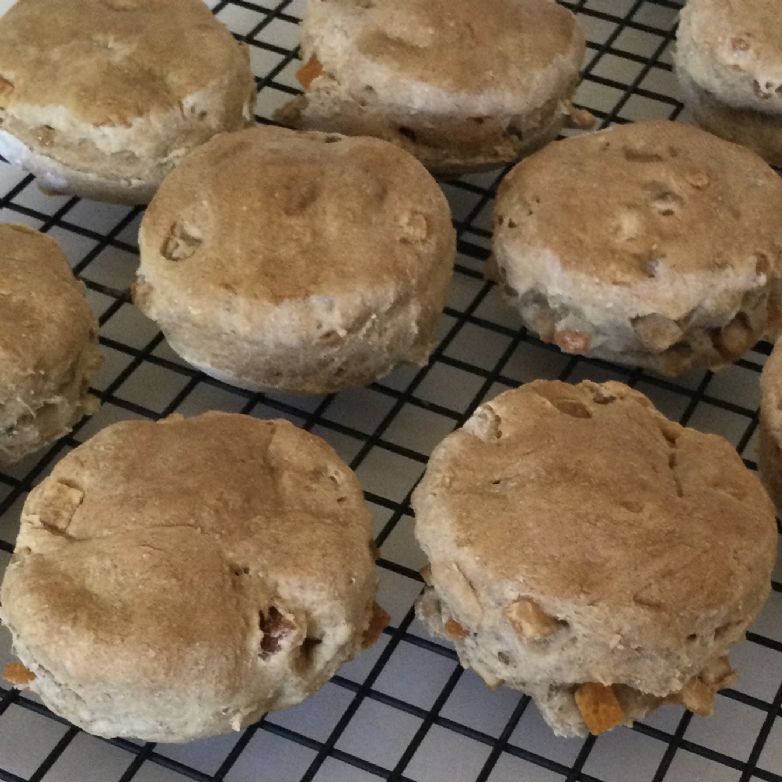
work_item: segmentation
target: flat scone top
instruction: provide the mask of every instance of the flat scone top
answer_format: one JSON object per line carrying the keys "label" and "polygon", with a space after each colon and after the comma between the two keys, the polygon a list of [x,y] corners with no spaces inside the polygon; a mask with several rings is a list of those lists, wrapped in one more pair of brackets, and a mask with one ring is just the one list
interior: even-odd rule
{"label": "flat scone top", "polygon": [[316,55],[326,73],[334,76],[351,93],[371,88],[380,100],[390,106],[398,102],[411,109],[417,99],[420,110],[452,112],[459,109],[459,97],[480,96],[487,107],[505,106],[511,111],[519,111],[519,101],[534,105],[562,92],[561,81],[568,85],[580,66],[585,41],[572,13],[551,0],[493,0],[489,3],[467,0],[313,0],[304,19],[305,48]]}
{"label": "flat scone top", "polygon": [[464,427],[446,438],[433,454],[425,477],[415,493],[416,535],[433,563],[451,562],[474,588],[479,604],[488,604],[499,595],[522,595],[563,615],[582,610],[607,639],[615,632],[646,650],[679,649],[692,634],[713,634],[716,627],[742,621],[757,610],[768,589],[767,577],[775,557],[776,533],[772,508],[759,483],[726,440],[671,423],[641,394],[619,383],[569,385],[552,381],[538,381],[505,393],[480,407]]}
{"label": "flat scone top", "polygon": [[737,108],[752,108],[769,113],[782,114],[782,26],[780,22],[780,7],[777,0],[689,0],[683,9],[677,37],[677,63],[700,87],[711,93],[717,98]]}
{"label": "flat scone top", "polygon": [[357,479],[326,443],[284,421],[264,421],[241,415],[209,413],[188,420],[175,415],[161,422],[124,422],[108,427],[65,457],[30,495],[23,512],[15,556],[7,571],[2,590],[3,614],[21,659],[38,677],[32,686],[59,712],[98,735],[154,736],[173,741],[237,729],[264,710],[291,705],[319,686],[335,667],[358,649],[369,619],[375,583],[369,516]]}
{"label": "flat scone top", "polygon": [[415,291],[428,288],[428,282],[451,253],[454,240],[447,201],[436,183],[416,159],[385,141],[260,127],[218,136],[192,153],[164,182],[146,213],[140,233],[142,260],[137,296],[144,297],[144,284],[168,290],[206,307],[234,311],[237,298],[253,308],[312,296],[347,297],[390,290]]}
{"label": "flat scone top", "polygon": [[38,115],[42,145],[53,144],[55,130],[67,132],[72,124],[84,124],[109,130],[113,126],[130,126],[139,118],[185,106],[188,99],[241,67],[246,58],[224,25],[217,21],[202,0],[19,0],[0,20],[0,108],[20,115],[31,124]]}
{"label": "flat scone top", "polygon": [[22,398],[29,404],[35,399],[43,398],[60,387],[87,344],[94,339],[97,324],[88,304],[83,285],[76,280],[65,256],[55,240],[24,225],[2,224],[0,231],[0,405]]}
{"label": "flat scone top", "polygon": [[[575,292],[581,279],[615,286],[604,295],[639,296],[639,311],[664,313],[675,318],[684,316],[720,290],[743,290],[757,287],[757,279],[779,274],[782,252],[782,184],[773,170],[754,153],[690,125],[666,121],[646,121],[624,125],[554,143],[517,165],[500,187],[495,216],[495,249],[500,266],[508,267],[508,282],[518,289],[564,285],[567,276]],[[705,280],[715,288],[703,289]]]}

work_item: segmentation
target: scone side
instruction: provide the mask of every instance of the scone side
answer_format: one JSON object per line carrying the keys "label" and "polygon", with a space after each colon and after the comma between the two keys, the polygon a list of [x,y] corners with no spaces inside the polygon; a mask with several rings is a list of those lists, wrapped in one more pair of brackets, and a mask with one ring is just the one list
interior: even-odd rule
{"label": "scone side", "polygon": [[[0,152],[13,164],[29,171],[39,178],[41,188],[54,194],[73,192],[83,197],[132,204],[148,203],[165,177],[190,150],[209,140],[215,133],[242,129],[250,124],[253,114],[255,88],[246,51],[241,57],[246,61],[246,74],[239,79],[234,73],[220,79],[168,111],[144,115],[127,126],[117,125],[99,128],[73,120],[59,111],[47,111],[32,106],[28,112],[0,108]],[[203,120],[205,116],[212,117],[209,125]]]}
{"label": "scone side", "polygon": [[771,164],[777,166],[782,165],[782,115],[766,113],[754,108],[737,108],[722,101],[714,94],[700,87],[680,65],[677,73],[684,100],[700,126],[720,137],[751,149]]}
{"label": "scone side", "polygon": [[579,72],[585,49],[585,39],[578,25],[573,20],[567,51],[555,54],[524,95],[499,86],[491,94],[447,91],[424,82],[401,78],[399,73],[390,74],[344,41],[345,32],[327,4],[311,3],[302,25],[302,58],[305,64],[317,63],[313,78],[303,78],[304,94],[281,107],[274,116],[278,121],[291,127],[378,137],[395,144],[418,158],[435,174],[454,175],[493,168],[530,153],[555,138],[565,123],[572,108],[570,102],[580,78]]}
{"label": "scone side", "polygon": [[[592,356],[621,364],[645,367],[673,377],[695,367],[719,368],[733,362],[763,337],[774,314],[779,277],[775,270],[762,273],[738,274],[720,271],[709,274],[668,275],[662,279],[642,282],[633,287],[610,288],[592,277],[571,271],[566,275],[559,273],[560,261],[544,248],[528,245],[521,257],[516,246],[506,251],[504,243],[504,230],[501,226],[495,234],[494,249],[503,297],[518,311],[524,324],[544,341],[555,343],[565,352]],[[711,303],[705,292],[724,309],[720,312]],[[584,302],[601,302],[586,307]]]}

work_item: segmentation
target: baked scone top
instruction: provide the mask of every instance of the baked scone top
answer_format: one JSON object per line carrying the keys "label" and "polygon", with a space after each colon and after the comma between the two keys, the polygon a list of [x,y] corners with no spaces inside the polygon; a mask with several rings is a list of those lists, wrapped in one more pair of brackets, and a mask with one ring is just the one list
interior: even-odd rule
{"label": "baked scone top", "polygon": [[326,73],[332,75],[350,91],[373,90],[383,103],[434,112],[453,113],[455,98],[478,97],[488,113],[504,107],[516,113],[525,104],[535,105],[563,91],[563,84],[569,84],[580,66],[584,51],[584,39],[572,13],[551,0],[493,0],[489,3],[470,0],[312,0],[303,22],[303,47],[305,56],[316,55]]}
{"label": "baked scone top", "polygon": [[[653,649],[741,619],[759,607],[775,557],[776,531],[772,507],[760,484],[725,440],[671,423],[641,394],[619,383],[569,385],[551,381],[538,381],[505,393],[479,408],[469,421],[437,447],[414,498],[417,536],[433,562],[451,562],[462,575],[466,603],[516,592],[562,615],[564,604],[577,605],[605,624],[606,635],[614,624],[634,627],[635,640]],[[647,616],[651,621],[640,623],[632,617]]]}
{"label": "baked scone top", "polygon": [[65,256],[55,240],[24,225],[0,224],[0,383],[0,405],[10,400],[44,398],[65,384],[76,360],[89,342],[94,339],[97,323],[87,301],[83,285],[75,279]]}
{"label": "baked scone top", "polygon": [[[51,133],[50,122],[64,132],[71,123],[83,123],[109,131],[114,126],[129,127],[139,118],[176,109],[187,112],[189,98],[229,75],[248,72],[247,56],[222,23],[216,20],[202,0],[19,0],[0,20],[0,107],[24,116],[31,123],[39,113],[42,134]],[[247,98],[247,86],[242,79],[227,80],[225,90],[234,92],[233,99],[226,96],[225,105],[241,107]]]}
{"label": "baked scone top", "polygon": [[[148,694],[192,707],[201,701],[193,720],[209,722],[221,698],[232,716],[246,698],[248,710],[257,708],[259,684],[268,688],[263,697],[285,700],[285,690],[302,686],[298,679],[271,684],[260,676],[280,676],[258,656],[274,652],[278,640],[286,658],[300,648],[303,680],[332,662],[318,657],[320,650],[334,656],[340,646],[355,647],[365,627],[375,585],[369,514],[355,476],[324,441],[283,421],[263,421],[245,416],[209,412],[192,420],[174,416],[161,422],[124,422],[108,427],[65,457],[30,495],[23,512],[15,556],[3,583],[3,611],[24,661],[47,670],[65,688],[109,688],[138,699],[134,706],[154,713],[155,702]],[[266,625],[273,610],[290,622],[284,642]],[[131,735],[148,735],[152,726],[131,723],[124,726]],[[303,639],[323,639],[322,648],[310,648]],[[99,703],[95,710],[111,711],[111,704]]]}
{"label": "baked scone top", "polygon": [[[495,250],[501,265],[511,265],[520,290],[563,283],[566,275],[577,289],[577,280],[611,286],[610,296],[622,295],[638,301],[636,312],[659,312],[682,318],[721,290],[749,289],[782,267],[782,182],[772,169],[754,153],[690,125],[666,121],[647,121],[628,124],[554,143],[517,165],[500,187],[495,214]],[[715,290],[703,287],[706,280]]]}
{"label": "baked scone top", "polygon": [[[143,279],[154,286],[165,286],[210,307],[235,307],[237,298],[258,306],[314,296],[348,296],[391,288],[412,292],[424,286],[453,252],[454,236],[447,203],[441,189],[416,159],[388,143],[380,140],[293,131],[261,126],[231,134],[222,134],[192,153],[165,181],[145,214],[140,234]],[[325,298],[312,302],[328,309],[334,303]]]}
{"label": "baked scone top", "polygon": [[682,11],[677,38],[677,62],[700,87],[712,93],[722,101],[739,108],[755,108],[765,112],[782,113],[782,26],[780,22],[780,8],[777,0],[689,0]]}

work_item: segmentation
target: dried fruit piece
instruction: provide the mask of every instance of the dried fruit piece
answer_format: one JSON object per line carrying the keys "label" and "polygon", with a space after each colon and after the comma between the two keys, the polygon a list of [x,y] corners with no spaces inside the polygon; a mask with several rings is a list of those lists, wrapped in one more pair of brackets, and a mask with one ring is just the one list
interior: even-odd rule
{"label": "dried fruit piece", "polygon": [[563,351],[567,353],[585,353],[589,350],[590,344],[590,336],[582,332],[571,330],[561,330],[555,332],[553,336],[553,342]]}
{"label": "dried fruit piece", "polygon": [[291,616],[285,615],[272,605],[265,616],[261,611],[259,618],[259,624],[262,634],[260,647],[264,656],[272,654],[280,650],[297,628]]}
{"label": "dried fruit piece", "polygon": [[3,678],[15,687],[26,687],[36,679],[36,675],[28,669],[22,663],[14,661],[7,664],[3,670]]}
{"label": "dried fruit piece", "polygon": [[73,517],[84,498],[84,493],[81,489],[73,487],[59,481],[46,481],[30,497],[25,512],[25,516],[28,522],[37,523],[51,531],[61,533],[66,531]]}
{"label": "dried fruit piece", "polygon": [[692,712],[704,716],[709,716],[713,712],[716,693],[721,689],[731,686],[737,677],[729,662],[727,656],[722,656],[708,664],[701,673],[687,682],[680,692],[668,698],[670,702],[679,703]]}
{"label": "dried fruit piece", "polygon": [[566,124],[567,128],[586,130],[592,129],[597,124],[597,119],[592,113],[585,109],[579,108],[571,105],[567,110],[566,119]]}
{"label": "dried fruit piece", "polygon": [[445,634],[450,638],[454,640],[462,640],[469,636],[469,632],[465,627],[455,620],[451,618],[449,618],[444,625]]}
{"label": "dried fruit piece", "polygon": [[505,609],[504,614],[519,637],[524,640],[536,640],[550,635],[558,629],[559,622],[544,612],[537,603],[530,599],[524,598],[514,602]]}
{"label": "dried fruit piece", "polygon": [[708,186],[710,182],[710,178],[706,173],[700,172],[696,172],[686,176],[686,181],[693,187],[697,189],[703,189]]}
{"label": "dried fruit piece", "polygon": [[48,125],[44,125],[35,129],[34,134],[36,141],[42,146],[47,147],[52,146],[55,140],[55,132],[54,128]]}
{"label": "dried fruit piece", "polygon": [[199,248],[203,240],[200,231],[196,228],[181,221],[177,221],[172,227],[163,248],[162,253],[165,258],[172,261],[177,261],[186,259],[192,256]]}
{"label": "dried fruit piece", "polygon": [[296,73],[296,78],[305,90],[309,89],[312,82],[323,74],[324,70],[322,65],[316,56],[312,56]]}
{"label": "dried fruit piece", "polygon": [[6,105],[14,90],[14,84],[0,76],[0,109],[5,108]]}
{"label": "dried fruit piece", "polygon": [[605,685],[591,682],[580,685],[574,693],[576,704],[587,727],[592,735],[599,735],[623,723],[625,719],[624,712],[611,685]]}
{"label": "dried fruit piece", "polygon": [[655,352],[663,352],[684,338],[684,332],[676,322],[660,314],[654,313],[637,317],[631,321],[634,332],[643,346],[648,350]]}
{"label": "dried fruit piece", "polygon": [[698,677],[693,677],[674,698],[675,702],[681,703],[685,708],[694,713],[703,716],[710,716],[713,712],[715,696],[715,690]]}
{"label": "dried fruit piece", "polygon": [[405,243],[418,243],[426,241],[429,236],[429,225],[426,216],[419,212],[413,211],[404,216],[400,222],[400,226],[402,233],[399,240]]}
{"label": "dried fruit piece", "polygon": [[740,357],[750,346],[752,342],[752,331],[745,313],[739,312],[733,320],[717,332],[713,340],[717,351],[727,360],[732,361]]}
{"label": "dried fruit piece", "polygon": [[391,617],[376,601],[373,605],[373,613],[368,626],[363,635],[362,642],[362,647],[366,649],[373,645],[379,638],[382,632],[390,623]]}
{"label": "dried fruit piece", "polygon": [[285,202],[283,206],[283,210],[286,215],[294,215],[302,213],[318,199],[320,195],[320,187],[317,182],[311,181],[303,182],[292,182],[289,190],[286,194]]}

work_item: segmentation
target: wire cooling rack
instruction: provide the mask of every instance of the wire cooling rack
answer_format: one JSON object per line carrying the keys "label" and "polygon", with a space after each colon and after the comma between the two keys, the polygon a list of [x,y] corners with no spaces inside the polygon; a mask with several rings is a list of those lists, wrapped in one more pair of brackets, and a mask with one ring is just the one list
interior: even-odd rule
{"label": "wire cooling rack", "polygon": [[[765,344],[722,373],[693,373],[675,381],[567,356],[527,335],[480,271],[489,247],[491,202],[501,171],[445,183],[459,236],[457,268],[441,330],[442,339],[426,369],[402,369],[368,388],[316,399],[248,394],[200,375],[175,357],[155,327],[130,305],[127,291],[137,264],[136,236],[142,210],[41,195],[31,177],[0,162],[0,221],[24,222],[58,238],[87,287],[100,321],[105,364],[96,384],[104,405],[92,419],[44,453],[0,475],[0,573],[9,559],[25,495],[67,451],[115,420],[160,417],[177,411],[189,416],[213,408],[266,417],[285,417],[327,439],[358,473],[372,509],[380,556],[381,600],[394,619],[376,646],[342,669],[337,677],[307,702],[288,711],[272,714],[241,734],[185,745],[157,745],[95,739],[64,722],[25,694],[0,688],[0,779],[9,782],[218,782],[369,782],[380,779],[408,782],[711,782],[782,781],[782,583],[775,580],[769,604],[732,658],[741,675],[735,689],[719,694],[714,718],[706,720],[669,705],[634,726],[594,739],[555,739],[527,698],[504,688],[492,693],[458,665],[453,650],[432,640],[414,619],[412,605],[421,588],[422,556],[413,542],[410,494],[434,445],[469,416],[479,403],[503,390],[535,378],[622,380],[646,392],[670,418],[728,437],[754,469],[760,369],[769,349]],[[604,124],[681,114],[670,56],[679,3],[669,0],[583,0],[565,3],[577,13],[589,40],[579,104],[592,110]],[[296,91],[297,25],[306,0],[285,0],[274,6],[243,0],[210,2],[216,15],[249,44],[258,87],[257,119],[263,121]],[[8,633],[0,629],[0,665],[11,658]],[[12,2],[0,0],[0,13]]]}

